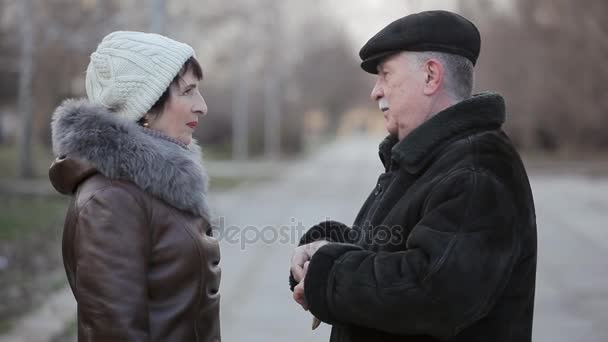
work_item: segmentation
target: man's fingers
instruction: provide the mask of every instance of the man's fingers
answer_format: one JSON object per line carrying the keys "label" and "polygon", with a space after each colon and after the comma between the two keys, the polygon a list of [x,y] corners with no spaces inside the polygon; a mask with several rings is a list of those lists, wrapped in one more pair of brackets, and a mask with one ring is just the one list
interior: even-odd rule
{"label": "man's fingers", "polygon": [[293,298],[297,303],[301,305],[302,297],[301,292],[298,286],[300,286],[299,285],[295,287],[293,293]]}
{"label": "man's fingers", "polygon": [[299,304],[307,311],[308,309],[305,298],[304,289],[304,285],[302,281],[301,283],[297,285],[294,289],[293,296],[294,300]]}
{"label": "man's fingers", "polygon": [[309,259],[323,246],[329,243],[327,240],[319,240],[304,246]]}
{"label": "man's fingers", "polygon": [[307,260],[304,264],[302,272],[302,280],[304,280],[306,276],[308,270],[308,266],[310,262],[308,261]]}
{"label": "man's fingers", "polygon": [[291,261],[291,272],[295,280],[299,282],[303,279],[304,275],[303,265],[308,259],[307,254],[303,250],[303,248],[299,247],[294,250],[294,252]]}
{"label": "man's fingers", "polygon": [[291,272],[294,278],[298,283],[301,282],[304,277],[305,273],[303,268],[296,264],[292,264],[291,267]]}

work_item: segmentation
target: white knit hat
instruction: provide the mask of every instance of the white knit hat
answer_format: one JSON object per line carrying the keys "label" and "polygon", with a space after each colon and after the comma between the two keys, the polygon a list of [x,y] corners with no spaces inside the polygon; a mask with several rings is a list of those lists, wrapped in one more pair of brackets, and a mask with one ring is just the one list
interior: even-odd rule
{"label": "white knit hat", "polygon": [[86,92],[90,101],[110,108],[118,115],[132,121],[137,121],[147,113],[169,86],[172,81],[187,60],[194,55],[194,50],[188,45],[157,34],[127,31],[116,31],[106,36],[91,55],[86,74]]}

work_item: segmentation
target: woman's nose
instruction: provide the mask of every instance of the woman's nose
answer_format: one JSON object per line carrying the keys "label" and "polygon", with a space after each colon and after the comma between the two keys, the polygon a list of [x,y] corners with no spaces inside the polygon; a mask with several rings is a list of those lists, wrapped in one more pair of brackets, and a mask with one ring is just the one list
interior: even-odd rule
{"label": "woman's nose", "polygon": [[198,98],[196,102],[193,107],[193,112],[199,115],[204,116],[208,113],[208,109],[207,105],[202,95],[199,92],[198,97]]}

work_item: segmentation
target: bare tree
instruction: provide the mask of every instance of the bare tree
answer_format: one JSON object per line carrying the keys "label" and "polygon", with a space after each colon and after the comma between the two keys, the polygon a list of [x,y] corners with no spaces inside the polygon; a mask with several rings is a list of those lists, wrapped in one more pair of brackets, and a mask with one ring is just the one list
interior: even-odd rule
{"label": "bare tree", "polygon": [[[302,145],[302,115],[313,108],[337,115],[359,99],[366,99],[367,91],[363,73],[356,73],[356,52],[334,18],[328,15],[321,0],[300,1],[242,0],[208,0],[203,7],[198,0],[163,1],[155,0],[74,1],[70,0],[38,1],[29,0],[35,8],[30,12],[31,20],[13,19],[10,25],[15,32],[22,22],[35,24],[33,35],[37,37],[33,55],[37,81],[31,85],[30,103],[23,102],[23,107],[32,106],[34,125],[30,130],[38,133],[44,142],[50,142],[49,114],[64,98],[84,95],[84,72],[90,54],[103,36],[116,29],[153,30],[192,44],[203,67],[202,93],[209,104],[210,114],[197,133],[197,139],[205,144],[220,144],[242,158],[261,153],[273,158],[285,153],[297,152]],[[27,60],[9,54],[27,41],[12,37],[10,42],[1,41],[10,48],[0,51],[1,68],[6,68],[5,59],[17,61],[24,67]],[[24,4],[18,0],[1,0],[15,7]],[[152,12],[138,10],[147,6],[153,5]],[[365,94],[359,95],[357,87],[365,89]],[[10,83],[6,77],[1,80],[5,85]],[[14,33],[6,36],[16,37]]]}
{"label": "bare tree", "polygon": [[578,2],[566,0],[514,0],[509,11],[493,10],[492,2],[487,0],[474,3],[462,1],[467,13],[471,15],[482,31],[482,49],[477,78],[480,89],[495,89],[505,94],[509,111],[507,129],[519,146],[572,156],[580,156],[582,152],[605,151],[608,147],[608,135],[604,132],[608,123],[608,101],[604,95],[605,84],[608,80],[608,68],[605,62],[608,57],[608,44],[605,37],[608,32],[608,22],[604,17],[608,10],[608,3],[601,0]]}
{"label": "bare tree", "polygon": [[21,116],[21,133],[19,141],[20,153],[20,171],[19,173],[22,178],[32,178],[34,175],[32,143],[33,137],[33,104],[34,98],[32,88],[32,82],[34,70],[34,22],[31,17],[32,9],[32,0],[22,0],[20,3],[20,21],[21,50],[18,102],[18,109]]}
{"label": "bare tree", "polygon": [[[250,99],[249,92],[251,73],[245,60],[240,57],[239,51],[235,51],[235,60],[237,67],[237,72],[235,76],[235,88],[233,100],[233,128],[232,137],[233,159],[242,160],[248,159],[249,155],[249,123]],[[240,48],[252,46],[250,39],[244,32]]]}
{"label": "bare tree", "polygon": [[264,110],[265,114],[264,123],[264,146],[266,157],[273,159],[277,159],[280,155],[281,133],[281,96],[280,85],[283,68],[281,49],[282,32],[281,27],[281,3],[271,0],[267,3],[268,9],[267,21],[268,29],[268,34],[266,39],[268,68],[267,69],[265,81],[265,103]]}

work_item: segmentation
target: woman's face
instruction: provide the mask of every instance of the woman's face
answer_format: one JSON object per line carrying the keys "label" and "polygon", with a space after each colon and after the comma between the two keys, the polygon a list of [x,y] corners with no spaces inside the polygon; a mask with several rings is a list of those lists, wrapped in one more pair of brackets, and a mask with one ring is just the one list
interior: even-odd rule
{"label": "woman's face", "polygon": [[170,95],[163,110],[160,114],[148,121],[150,129],[157,130],[182,143],[188,145],[192,139],[192,135],[198,124],[200,117],[206,115],[208,110],[206,103],[200,92],[198,87],[199,81],[194,75],[192,71],[188,70],[179,80],[177,84],[170,85]]}

